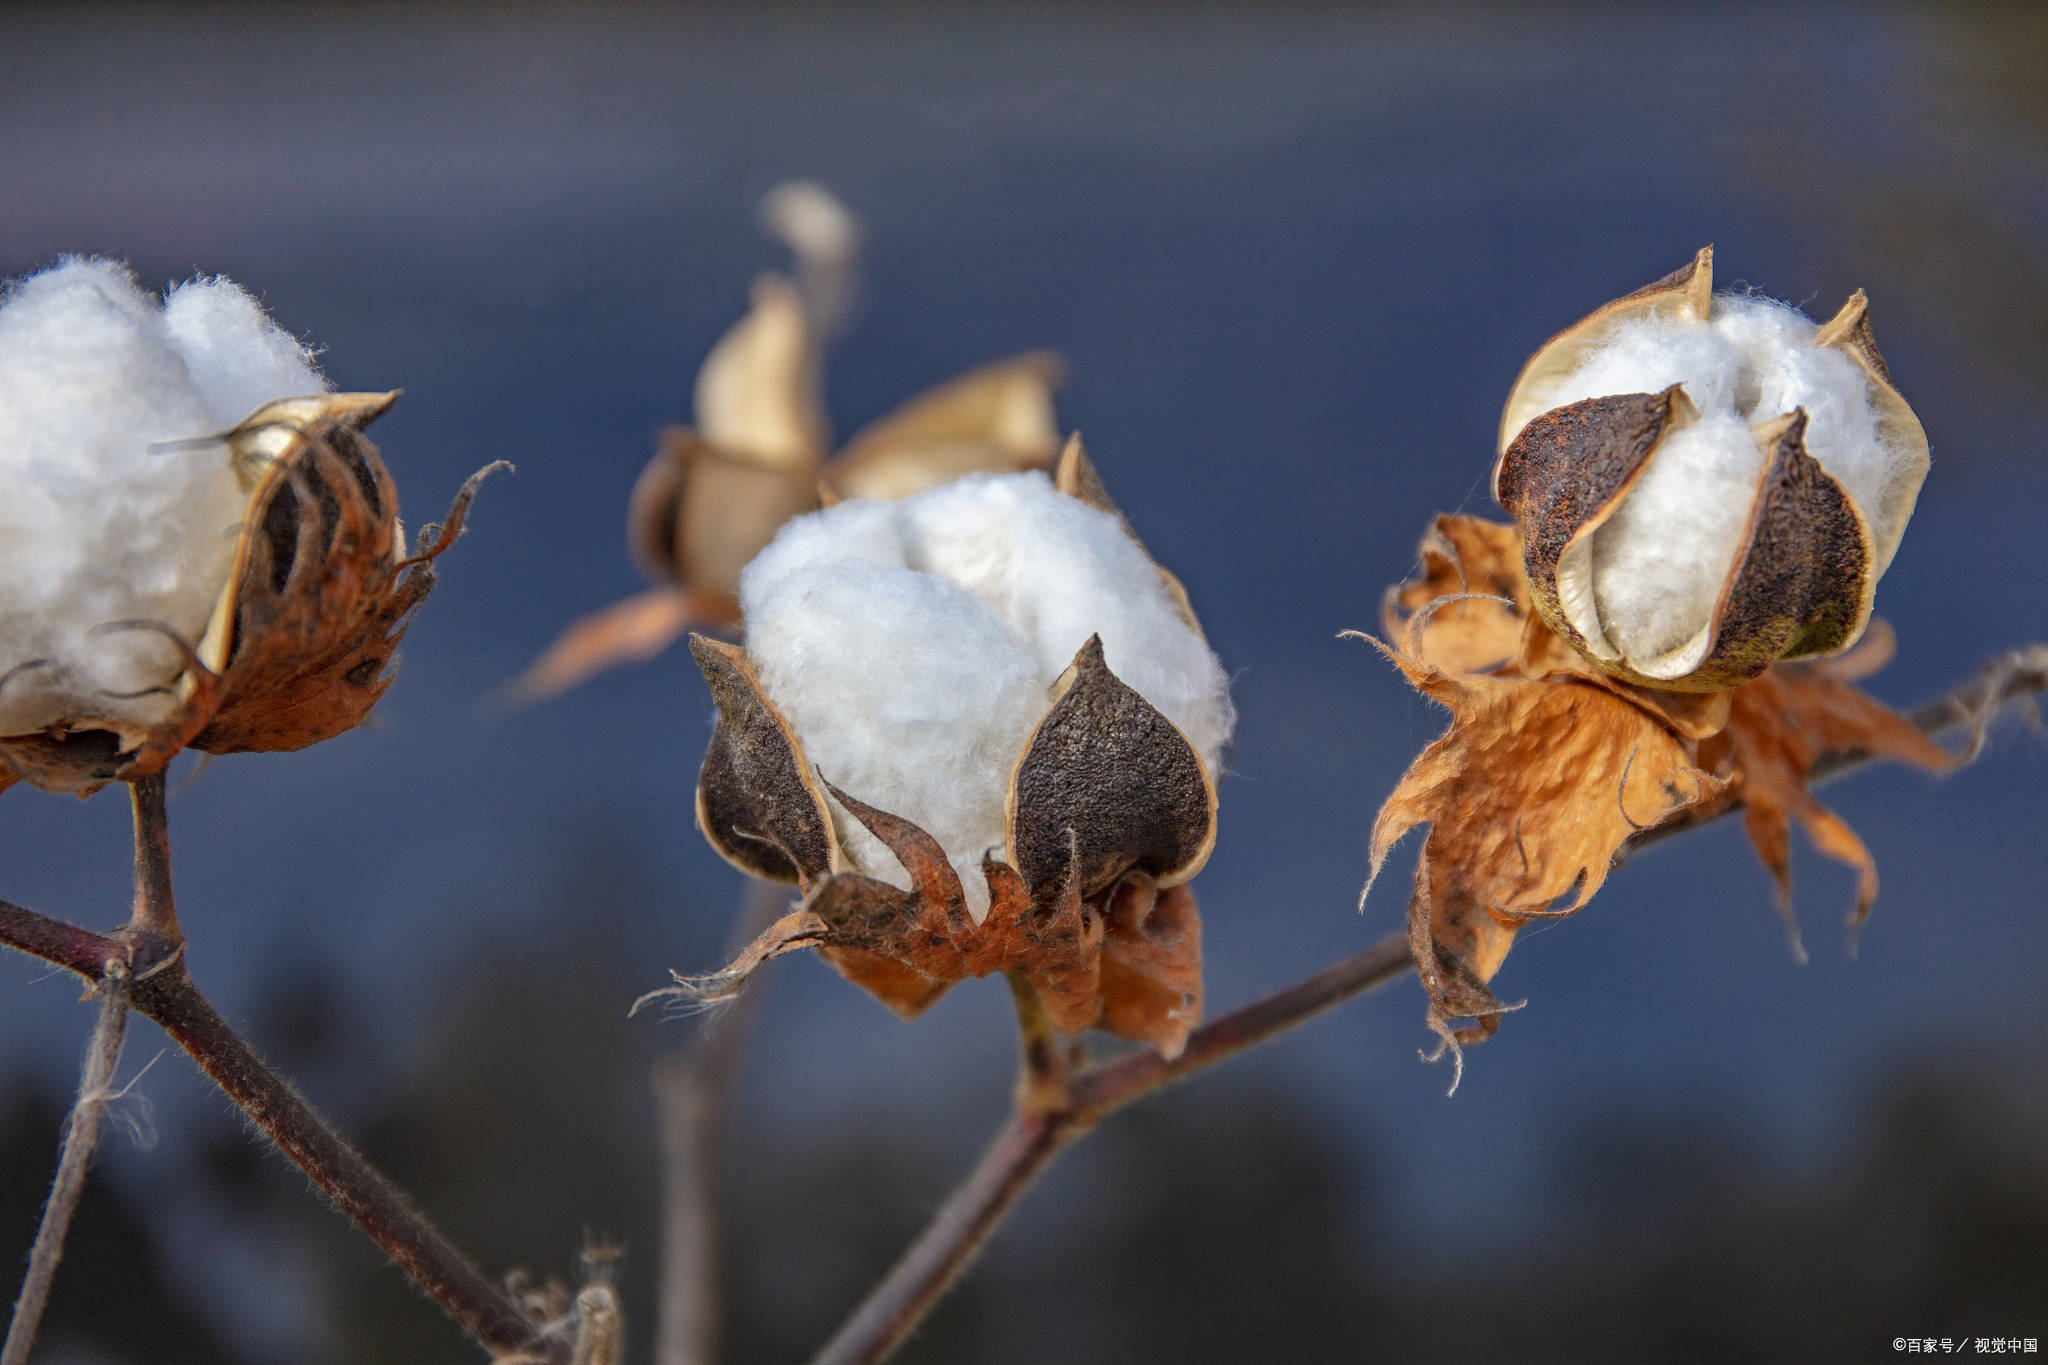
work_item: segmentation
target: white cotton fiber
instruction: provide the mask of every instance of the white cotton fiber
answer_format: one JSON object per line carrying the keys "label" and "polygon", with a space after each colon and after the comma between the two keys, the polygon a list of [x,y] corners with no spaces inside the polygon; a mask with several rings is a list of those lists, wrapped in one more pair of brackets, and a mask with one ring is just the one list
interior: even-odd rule
{"label": "white cotton fiber", "polygon": [[[1060,495],[1042,473],[969,477],[898,502],[855,500],[790,523],[746,570],[740,587],[748,654],[825,780],[868,804],[911,820],[937,838],[958,871],[977,919],[988,905],[980,858],[1005,843],[1004,799],[1011,766],[1050,703],[1049,690],[1090,635],[1101,635],[1108,667],[1182,729],[1215,775],[1234,721],[1227,679],[1205,641],[1180,618],[1151,561],[1115,518]],[[905,884],[901,869],[878,842],[850,819],[840,822],[849,854],[868,873]]]}
{"label": "white cotton fiber", "polygon": [[1766,455],[1749,428],[1803,407],[1809,416],[1805,447],[1871,518],[1884,506],[1883,491],[1911,464],[1912,456],[1882,439],[1868,379],[1852,360],[1838,350],[1813,348],[1817,325],[1787,305],[1750,295],[1716,295],[1706,324],[1670,311],[1632,320],[1540,396],[1539,411],[1596,396],[1660,391],[1678,382],[1700,413],[1699,419],[1668,437],[1617,512],[1594,533],[1592,587],[1602,629],[1620,653],[1640,663],[1681,646],[1707,624],[1738,552]]}
{"label": "white cotton fiber", "polygon": [[223,431],[267,401],[326,388],[305,349],[271,322],[245,291],[223,279],[196,281],[174,290],[166,305],[140,289],[124,265],[104,259],[70,259],[10,285],[0,301],[0,734],[28,734],[90,717],[131,731],[159,722],[172,704],[166,693],[148,691],[170,682],[180,667],[178,652],[163,637],[143,631],[92,632],[108,622],[155,621],[195,645],[225,583],[247,496],[223,443],[201,439]]}

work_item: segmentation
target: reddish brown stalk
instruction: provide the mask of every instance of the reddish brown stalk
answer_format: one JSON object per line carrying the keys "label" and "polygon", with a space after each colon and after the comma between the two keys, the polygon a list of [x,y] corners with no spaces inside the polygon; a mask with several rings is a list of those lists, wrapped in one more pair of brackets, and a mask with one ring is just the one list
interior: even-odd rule
{"label": "reddish brown stalk", "polygon": [[[1070,1143],[1106,1115],[1188,1075],[1252,1048],[1350,999],[1406,975],[1414,967],[1406,931],[1388,935],[1361,952],[1194,1030],[1180,1056],[1170,1061],[1149,1049],[1090,1065],[1065,1080],[1066,1102],[1058,1104],[1033,1062],[1034,1045],[1028,1012],[1022,1014],[1026,1063],[1019,1107],[982,1160],[905,1254],[815,1358],[815,1365],[867,1365],[884,1360],[905,1342],[1040,1172]],[[2033,645],[1997,660],[1971,681],[1910,713],[1908,719],[1929,736],[1963,725],[1972,726],[1972,753],[1986,722],[2004,703],[2048,690],[2048,646]],[[1632,850],[1730,814],[1740,806],[1728,804],[1700,818],[1651,829],[1624,847]],[[1830,755],[1815,769],[1815,778],[1839,776],[1873,761],[1866,753]]]}

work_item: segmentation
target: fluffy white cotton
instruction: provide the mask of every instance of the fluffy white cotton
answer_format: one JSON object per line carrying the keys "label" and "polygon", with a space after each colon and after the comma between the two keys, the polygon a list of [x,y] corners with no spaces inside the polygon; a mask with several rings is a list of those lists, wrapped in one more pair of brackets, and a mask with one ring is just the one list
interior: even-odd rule
{"label": "fluffy white cotton", "polygon": [[107,622],[154,621],[196,644],[226,579],[246,496],[223,442],[206,440],[272,399],[319,391],[327,387],[305,349],[268,319],[245,291],[223,279],[196,281],[176,289],[165,304],[140,289],[123,264],[98,259],[69,259],[53,268],[10,284],[0,300],[0,734],[29,734],[88,715],[126,727],[142,728],[163,719],[172,701],[157,689],[177,674],[179,655],[165,639],[143,631],[93,632]]}
{"label": "fluffy white cotton", "polygon": [[[1043,473],[966,478],[898,502],[856,500],[791,522],[746,570],[741,585],[747,649],[770,696],[786,714],[820,773],[851,796],[913,821],[937,839],[958,871],[977,919],[988,905],[980,858],[1005,843],[1004,800],[1010,767],[1049,704],[1049,689],[1090,635],[1100,634],[1109,667],[1182,729],[1215,775],[1234,721],[1226,676],[1204,640],[1180,618],[1150,559],[1114,518],[1057,493]],[[866,872],[907,884],[888,851],[850,819],[841,822],[849,853]]]}
{"label": "fluffy white cotton", "polygon": [[1812,347],[1817,325],[1789,306],[1752,295],[1720,295],[1706,324],[1668,312],[1630,321],[1541,396],[1541,410],[1596,396],[1659,391],[1679,382],[1700,413],[1700,420],[1670,436],[1613,517],[1593,534],[1593,592],[1601,624],[1610,642],[1631,660],[1644,661],[1683,645],[1709,620],[1724,581],[1734,564],[1766,455],[1748,428],[1803,407],[1809,416],[1805,447],[1871,518],[1886,504],[1884,492],[1912,464],[1912,455],[1882,439],[1869,382],[1853,360],[1837,350]]}

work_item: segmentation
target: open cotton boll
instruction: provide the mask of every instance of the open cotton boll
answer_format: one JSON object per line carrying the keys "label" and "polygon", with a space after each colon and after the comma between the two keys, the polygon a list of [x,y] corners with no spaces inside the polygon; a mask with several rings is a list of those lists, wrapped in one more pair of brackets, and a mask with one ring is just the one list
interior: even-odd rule
{"label": "open cotton boll", "polygon": [[1805,448],[1871,519],[1889,504],[1884,493],[1911,465],[1911,455],[1883,438],[1869,381],[1847,354],[1812,346],[1818,325],[1787,305],[1749,295],[1717,295],[1708,322],[1669,311],[1631,320],[1540,396],[1546,409],[1613,394],[1654,393],[1680,383],[1700,415],[1668,435],[1613,516],[1593,532],[1593,593],[1602,629],[1613,646],[1630,659],[1647,660],[1684,644],[1707,624],[1740,549],[1766,454],[1749,427],[1803,408],[1808,413]]}
{"label": "open cotton boll", "polygon": [[[958,871],[977,920],[988,906],[980,858],[1005,843],[1005,794],[1011,766],[1050,704],[1050,689],[1091,635],[1100,635],[1109,668],[1181,728],[1214,776],[1234,720],[1225,673],[1198,633],[1180,616],[1153,563],[1116,518],[1060,494],[1043,473],[970,477],[897,502],[851,501],[789,523],[744,573],[740,589],[748,656],[824,778],[864,802],[915,822],[937,839]],[[907,885],[894,858],[852,820],[840,829],[849,854],[870,874]]]}
{"label": "open cotton boll", "polygon": [[207,440],[270,400],[326,388],[302,349],[265,317],[245,293],[222,279],[184,287],[174,315],[115,261],[75,258],[11,284],[0,302],[0,680],[0,734],[31,734],[85,718],[141,729],[162,719],[174,703],[161,688],[179,673],[180,655],[161,635],[142,630],[94,631],[107,623],[148,620],[196,644],[224,586],[248,494],[224,443]]}

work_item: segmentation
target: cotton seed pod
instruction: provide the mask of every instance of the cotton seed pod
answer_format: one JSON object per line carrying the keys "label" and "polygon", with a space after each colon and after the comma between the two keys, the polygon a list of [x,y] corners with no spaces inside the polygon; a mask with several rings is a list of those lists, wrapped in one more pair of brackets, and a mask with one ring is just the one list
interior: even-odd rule
{"label": "cotton seed pod", "polygon": [[[1206,863],[1216,835],[1215,771],[1230,721],[1225,677],[1164,576],[1112,511],[1059,490],[1100,485],[1077,442],[1064,454],[1059,481],[1036,475],[974,478],[901,504],[857,500],[792,525],[747,576],[748,647],[693,636],[691,645],[719,713],[697,791],[697,822],[716,851],[747,874],[798,884],[805,900],[725,971],[696,985],[716,998],[769,958],[810,946],[906,1018],[921,1012],[956,980],[1003,971],[1035,984],[1056,1027],[1073,1034],[1093,1025],[1176,1052],[1200,1014],[1199,918],[1184,885]],[[1039,669],[1077,609],[1100,614],[1129,670],[1152,696],[1110,667],[1103,632],[1090,634],[1048,683]],[[1047,584],[1033,553],[1072,567],[1075,590]],[[884,798],[920,811],[917,820],[884,808]],[[849,641],[877,652],[848,658]]]}
{"label": "cotton seed pod", "polygon": [[48,790],[89,796],[109,781],[126,781],[161,770],[184,747],[215,753],[296,750],[356,727],[389,687],[397,644],[435,581],[433,563],[459,533],[477,485],[497,464],[469,479],[442,525],[424,527],[414,554],[406,551],[395,488],[378,453],[361,430],[396,401],[395,393],[318,393],[269,403],[219,438],[249,492],[229,571],[203,635],[189,643],[160,621],[108,621],[99,630],[144,632],[166,639],[176,656],[174,671],[148,690],[170,699],[161,719],[143,726],[107,705],[130,696],[83,692],[37,733],[0,737],[0,788],[15,776]]}
{"label": "cotton seed pod", "polygon": [[1684,268],[1599,310],[1545,344],[1526,364],[1504,407],[1493,491],[1521,528],[1533,605],[1545,623],[1606,672],[1642,686],[1716,692],[1756,677],[1778,659],[1839,653],[1857,641],[1870,619],[1875,585],[1896,552],[1930,461],[1926,433],[1895,387],[1873,339],[1861,290],[1819,327],[1790,308],[1754,296],[1713,294],[1711,247]]}

